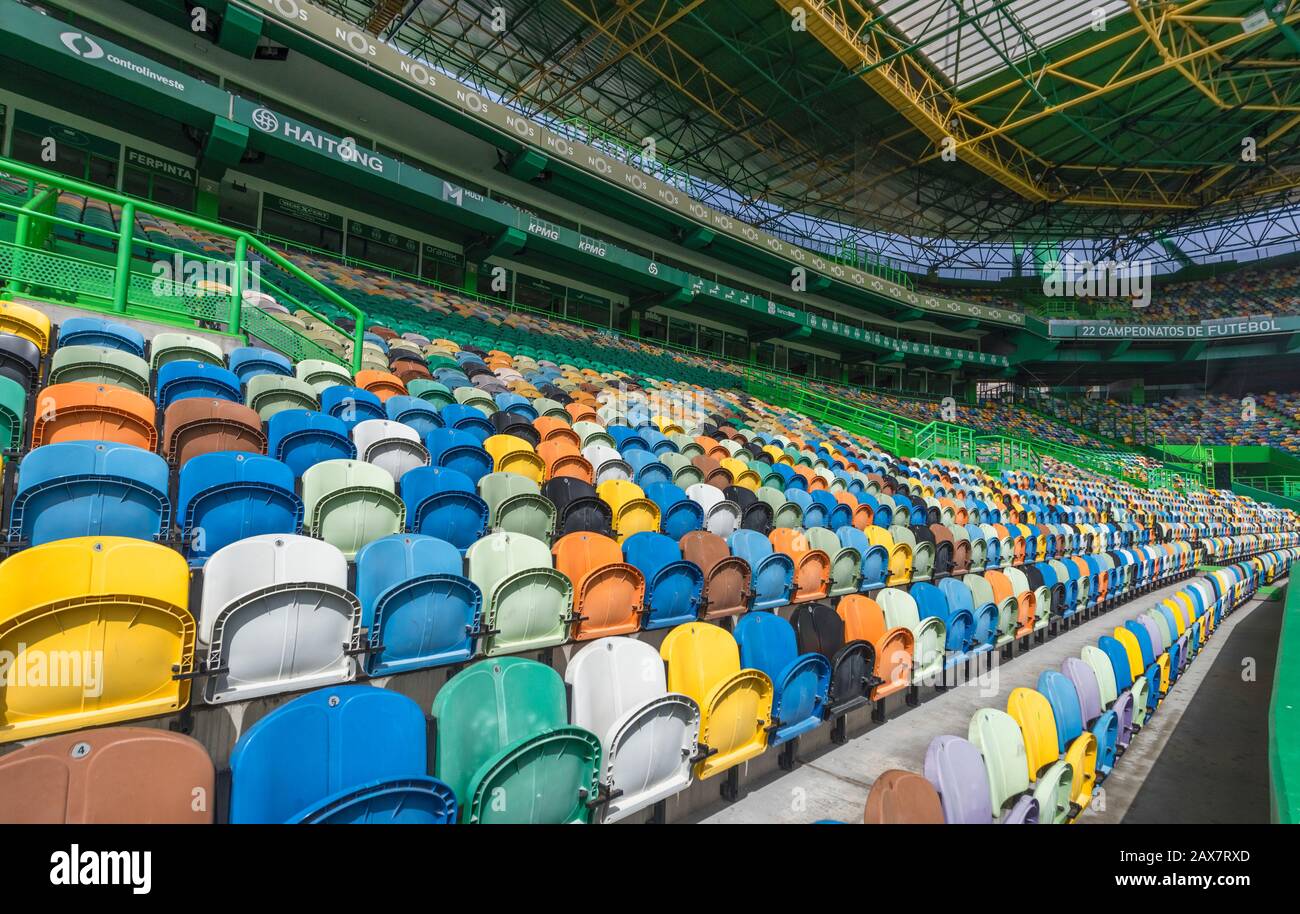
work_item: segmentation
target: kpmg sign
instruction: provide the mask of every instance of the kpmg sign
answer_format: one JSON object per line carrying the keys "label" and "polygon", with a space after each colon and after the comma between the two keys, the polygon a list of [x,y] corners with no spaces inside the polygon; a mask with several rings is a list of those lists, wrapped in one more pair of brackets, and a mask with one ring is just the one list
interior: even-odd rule
{"label": "kpmg sign", "polygon": [[459,112],[539,150],[549,156],[600,177],[740,241],[746,242],[858,289],[930,312],[1023,325],[1026,319],[1021,312],[922,294],[800,248],[686,196],[679,190],[575,138],[528,119],[454,79],[434,71],[352,25],[303,0],[238,0],[239,4],[256,10],[322,45],[346,54],[368,68],[397,80]]}
{"label": "kpmg sign", "polygon": [[1252,317],[1216,319],[1185,324],[1058,320],[1048,321],[1049,337],[1053,338],[1151,340],[1213,340],[1251,337],[1300,331],[1300,317],[1250,316]]}

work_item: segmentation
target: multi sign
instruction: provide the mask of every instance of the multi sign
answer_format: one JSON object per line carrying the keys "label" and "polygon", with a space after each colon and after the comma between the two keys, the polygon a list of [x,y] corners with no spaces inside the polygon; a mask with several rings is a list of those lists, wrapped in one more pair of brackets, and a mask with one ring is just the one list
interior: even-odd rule
{"label": "multi sign", "polygon": [[238,0],[239,4],[269,15],[277,22],[347,56],[439,102],[462,116],[535,148],[553,160],[561,161],[674,211],[691,220],[853,288],[929,312],[1020,325],[1026,320],[1020,312],[920,293],[791,244],[691,198],[675,188],[570,135],[531,120],[457,80],[432,69],[348,23],[303,0]]}

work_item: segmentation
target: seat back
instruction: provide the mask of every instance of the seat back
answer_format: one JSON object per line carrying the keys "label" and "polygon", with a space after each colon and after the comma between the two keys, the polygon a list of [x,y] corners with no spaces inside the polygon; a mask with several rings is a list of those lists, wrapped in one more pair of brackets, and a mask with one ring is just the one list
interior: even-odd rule
{"label": "seat back", "polygon": [[744,558],[731,555],[727,542],[711,532],[698,530],[686,534],[678,541],[685,560],[699,566],[704,576],[704,586],[701,598],[705,619],[716,619],[743,613],[748,607],[752,591],[752,568]]}
{"label": "seat back", "polygon": [[920,775],[896,769],[891,769],[881,773],[873,783],[867,798],[864,811],[864,824],[900,824],[939,825],[944,824],[944,814],[939,795],[930,782]]}
{"label": "seat back", "polygon": [[924,764],[924,775],[938,793],[945,822],[949,824],[988,824],[993,818],[989,774],[979,749],[969,741],[958,736],[942,735],[934,738],[927,749]]}
{"label": "seat back", "polygon": [[303,505],[295,492],[293,471],[285,464],[268,457],[236,452],[218,452],[197,456],[180,470],[177,512],[182,530],[184,550],[192,564],[202,564],[218,550],[238,540],[263,534],[297,534],[303,522]]}
{"label": "seat back", "polygon": [[231,755],[231,796],[230,819],[231,823],[378,822],[396,824],[454,823],[458,811],[455,797],[448,785],[427,776],[428,753],[424,715],[415,701],[391,690],[355,685],[323,689],[298,697],[260,719],[240,736]]}
{"label": "seat back", "polygon": [[358,460],[329,460],[313,465],[302,476],[302,494],[305,528],[312,534],[339,548],[350,559],[366,543],[403,530],[406,519],[405,505],[396,495],[393,477],[386,469]]}
{"label": "seat back", "polygon": [[0,824],[211,824],[214,818],[215,770],[204,746],[188,736],[152,728],[118,727],[84,731],[46,739],[0,758]]}
{"label": "seat back", "polygon": [[466,553],[469,577],[480,588],[484,603],[484,650],[489,656],[556,645],[566,640],[575,595],[573,581],[552,567],[551,551],[545,543],[520,534],[493,533],[475,542]]}
{"label": "seat back", "polygon": [[968,729],[968,741],[980,751],[988,776],[991,806],[995,817],[1000,816],[1008,803],[1027,791],[1030,785],[1029,768],[1024,740],[1019,724],[1011,715],[993,708],[982,708],[972,715]]}
{"label": "seat back", "polygon": [[156,450],[157,432],[154,425],[155,411],[152,401],[139,393],[119,387],[78,382],[70,382],[46,387],[35,396],[35,416],[32,427],[32,447],[68,441],[101,441],[133,445],[148,451]]}
{"label": "seat back", "polygon": [[582,531],[564,535],[552,547],[555,568],[573,582],[575,595],[574,607],[577,618],[573,633],[574,640],[587,640],[599,637],[628,634],[639,629],[639,617],[643,609],[645,581],[639,570],[623,561],[623,556],[617,541],[599,534]]}

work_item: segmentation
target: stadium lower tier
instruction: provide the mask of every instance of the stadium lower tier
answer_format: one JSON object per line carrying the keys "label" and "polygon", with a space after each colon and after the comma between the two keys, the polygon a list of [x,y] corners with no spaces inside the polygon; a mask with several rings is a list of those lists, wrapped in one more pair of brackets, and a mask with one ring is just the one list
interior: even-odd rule
{"label": "stadium lower tier", "polygon": [[[1123,626],[1074,666],[971,727],[989,796],[946,818],[1066,821],[1087,805],[1089,788],[1221,619],[1261,584],[1284,577],[1300,540],[1295,514],[1228,493],[1146,490],[1062,465],[1040,475],[897,457],[861,438],[742,393],[413,336],[374,325],[362,371],[194,333],[154,332],[84,314],[54,322],[35,305],[0,302],[0,431],[6,448],[5,555],[0,567],[0,655],[9,659],[0,693],[0,821],[463,822],[581,822],[644,818],[696,781],[715,779],[735,797],[745,764],[771,749],[789,764],[800,736],[826,725],[842,740],[846,715],[947,684],[966,667],[1028,649],[1067,627],[1193,574],[1202,561],[1224,566]],[[869,820],[911,819],[909,801],[919,784],[894,772],[873,792]],[[936,762],[969,779],[975,760],[955,743]],[[119,726],[152,719],[179,731]]]}

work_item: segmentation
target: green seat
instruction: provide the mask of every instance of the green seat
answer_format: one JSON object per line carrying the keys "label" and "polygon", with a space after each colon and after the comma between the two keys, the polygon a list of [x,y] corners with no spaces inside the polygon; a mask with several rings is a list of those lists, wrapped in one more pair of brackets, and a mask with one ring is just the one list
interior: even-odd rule
{"label": "green seat", "polygon": [[338,459],[324,461],[307,468],[302,477],[302,495],[306,531],[337,547],[351,560],[362,546],[377,539],[403,531],[405,523],[405,506],[395,493],[395,485],[391,474],[381,467],[363,461]]}
{"label": "green seat", "polygon": [[497,406],[495,401],[489,394],[475,387],[458,387],[452,392],[455,400],[461,404],[473,407],[483,412],[485,416],[490,416],[497,411]]}
{"label": "green seat", "polygon": [[913,683],[918,685],[937,681],[943,674],[946,655],[946,627],[944,621],[934,616],[920,617],[917,604],[910,594],[896,587],[887,587],[877,593],[876,600],[883,612],[886,629],[905,628],[912,632],[914,641],[914,662],[912,674]]}
{"label": "green seat", "polygon": [[489,523],[493,532],[519,533],[544,542],[550,542],[556,524],[556,507],[542,495],[538,483],[520,474],[508,472],[495,472],[485,476],[478,482],[480,495],[489,507]]}
{"label": "green seat", "polygon": [[673,433],[667,437],[678,446],[679,454],[689,460],[691,457],[704,455],[704,449],[692,436],[682,433]]}
{"label": "green seat", "polygon": [[306,381],[273,374],[262,374],[250,378],[246,387],[246,405],[257,413],[264,422],[279,412],[292,409],[319,410],[319,404],[316,389]]}
{"label": "green seat", "polygon": [[348,369],[339,364],[330,361],[315,359],[304,359],[296,364],[295,373],[297,379],[311,386],[318,395],[327,387],[339,385],[351,386],[353,382],[352,376]]}
{"label": "green seat", "polygon": [[150,359],[149,363],[151,370],[156,371],[162,366],[171,362],[186,360],[195,360],[221,367],[225,365],[223,349],[215,343],[202,337],[182,333],[166,332],[157,334],[153,337],[150,348]]}
{"label": "green seat", "polygon": [[[968,739],[982,754],[988,776],[994,816],[999,817],[1006,807],[1030,787],[1029,772],[1023,734],[1015,719],[1005,712],[996,709],[984,708],[975,712],[969,723]],[[1039,805],[1039,822],[1046,824],[1059,824],[1065,821],[1069,813],[1071,798],[1072,771],[1068,763],[1059,763],[1037,778],[1034,795]]]}
{"label": "green seat", "polygon": [[573,585],[567,577],[553,568],[550,549],[545,542],[519,533],[499,532],[480,539],[467,550],[469,576],[482,592],[484,625],[483,649],[487,656],[553,647],[565,642],[572,617]]}
{"label": "green seat", "polygon": [[831,598],[857,592],[861,579],[861,570],[862,556],[858,549],[840,544],[837,534],[824,527],[808,528],[805,533],[811,548],[825,552],[830,559],[830,588],[828,594]]}
{"label": "green seat", "polygon": [[612,448],[616,448],[616,443],[612,437],[601,424],[590,421],[579,421],[572,424],[573,431],[581,438],[581,445],[584,449],[592,445],[605,445]]}
{"label": "green seat", "polygon": [[431,711],[437,723],[434,775],[452,788],[466,824],[583,824],[591,820],[592,807],[588,805],[597,795],[601,755],[600,738],[586,730],[568,724],[564,681],[548,666],[521,658],[510,657],[476,662],[451,678],[436,695]]}
{"label": "green seat", "polygon": [[21,448],[24,443],[24,419],[26,412],[27,391],[19,383],[8,377],[0,376],[0,450]]}
{"label": "green seat", "polygon": [[765,482],[759,489],[755,490],[756,497],[771,507],[773,512],[773,528],[794,528],[801,527],[803,523],[803,515],[802,508],[796,503],[788,501],[783,492]]}
{"label": "green seat", "polygon": [[562,404],[555,400],[543,397],[532,400],[532,405],[537,412],[539,416],[557,418],[568,423],[572,423],[572,418]]}
{"label": "green seat", "polygon": [[131,353],[94,345],[72,345],[58,348],[52,358],[48,383],[84,382],[122,387],[147,396],[149,392],[149,365],[144,359]]}
{"label": "green seat", "polygon": [[667,466],[672,471],[673,483],[684,490],[691,485],[702,483],[705,479],[701,470],[693,465],[688,457],[678,453],[666,452],[660,456],[660,462]]}
{"label": "green seat", "polygon": [[439,410],[446,406],[456,402],[450,390],[442,383],[428,379],[416,378],[407,382],[407,389],[409,394],[433,405]]}

